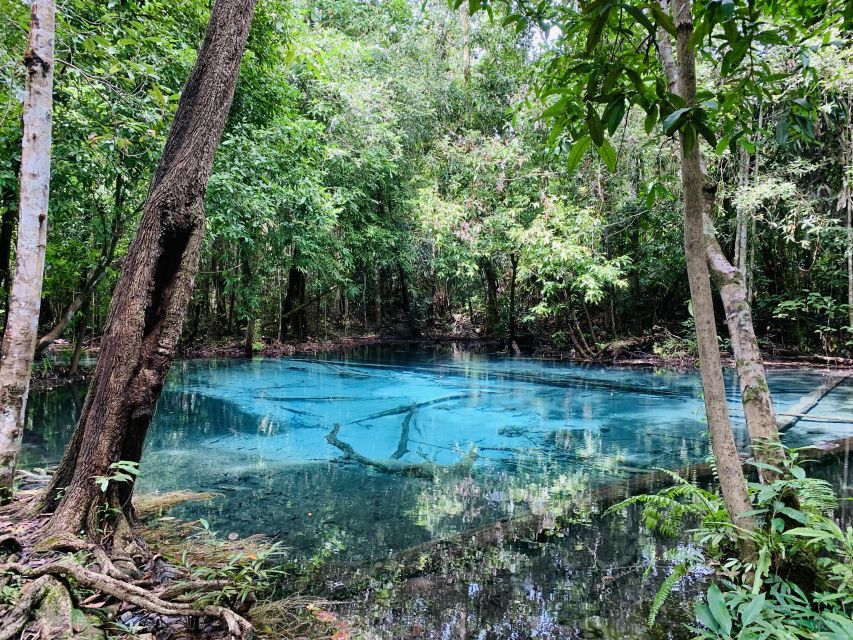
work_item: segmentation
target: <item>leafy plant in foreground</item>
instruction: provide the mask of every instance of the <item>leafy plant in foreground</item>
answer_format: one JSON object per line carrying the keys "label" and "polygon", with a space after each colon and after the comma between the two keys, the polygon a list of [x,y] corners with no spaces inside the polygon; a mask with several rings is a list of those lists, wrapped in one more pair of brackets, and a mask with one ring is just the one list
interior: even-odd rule
{"label": "leafy plant in foreground", "polygon": [[[825,481],[807,477],[795,451],[789,451],[784,468],[772,468],[781,478],[769,484],[750,483],[750,496],[754,509],[747,514],[759,522],[756,532],[750,533],[729,520],[722,499],[717,492],[699,487],[673,472],[665,471],[676,483],[656,494],[635,496],[611,507],[610,512],[641,504],[644,527],[664,535],[675,536],[690,522],[699,523],[692,533],[705,554],[680,556],[652,602],[648,621],[651,626],[669,594],[690,571],[702,565],[713,567],[718,579],[708,589],[706,602],[697,604],[698,638],[776,639],[780,640],[853,638],[853,528],[842,529],[832,517],[838,502],[831,486]],[[745,560],[738,555],[739,542],[747,536],[755,550],[754,556]]]}

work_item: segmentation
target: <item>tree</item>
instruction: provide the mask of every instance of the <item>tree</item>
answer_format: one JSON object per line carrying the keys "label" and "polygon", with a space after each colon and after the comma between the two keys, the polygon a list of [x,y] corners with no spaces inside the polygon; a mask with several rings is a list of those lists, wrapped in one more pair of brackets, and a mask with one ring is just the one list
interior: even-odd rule
{"label": "tree", "polygon": [[50,183],[50,163],[52,128],[52,98],[54,67],[55,9],[53,0],[32,0],[29,40],[24,58],[27,74],[23,111],[23,135],[20,180],[19,220],[15,270],[5,331],[0,352],[0,500],[8,499],[11,494],[23,430],[25,410],[38,327],[47,239],[47,219]]}
{"label": "tree", "polygon": [[[133,482],[110,481],[103,492],[92,476],[108,478],[115,463],[139,464],[144,441],[164,379],[172,362],[196,274],[204,226],[204,196],[219,141],[228,117],[256,0],[216,0],[194,68],[187,81],[145,203],[137,235],[130,246],[113,295],[96,370],[80,418],[60,466],[38,504],[43,510],[55,507],[48,526],[61,539],[84,531],[95,536],[107,517],[115,528],[114,545],[122,545],[121,533],[134,519],[132,504]],[[98,509],[109,504],[110,510]]]}
{"label": "tree", "polygon": [[[729,417],[715,322],[712,293],[707,263],[705,258],[703,176],[698,141],[684,130],[680,134],[682,183],[684,195],[684,230],[685,252],[696,330],[707,420],[724,500],[732,521],[748,531],[756,529],[754,519],[745,515],[752,509]],[[693,20],[691,0],[674,0],[673,5],[677,38],[677,72],[680,94],[688,109],[696,106],[696,70],[693,37]]]}

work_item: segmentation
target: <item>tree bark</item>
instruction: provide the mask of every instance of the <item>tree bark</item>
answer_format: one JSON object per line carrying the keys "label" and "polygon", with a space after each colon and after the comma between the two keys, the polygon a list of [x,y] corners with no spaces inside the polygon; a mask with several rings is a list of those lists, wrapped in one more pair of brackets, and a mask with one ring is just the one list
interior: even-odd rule
{"label": "tree bark", "polygon": [[[698,142],[689,147],[683,131],[680,138],[682,183],[684,194],[684,229],[686,262],[695,322],[706,413],[713,451],[719,473],[721,490],[727,510],[734,524],[749,531],[756,529],[753,518],[741,515],[751,510],[746,481],[739,458],[728,413],[714,314],[712,293],[705,253],[705,241],[703,223],[703,188],[704,178],[701,166]],[[695,105],[696,91],[696,74],[695,55],[692,42],[693,28],[691,0],[675,0],[673,4],[677,32],[678,82],[682,97],[689,106]],[[752,554],[748,544],[744,544],[742,551],[747,555]]]}
{"label": "tree bark", "polygon": [[485,334],[491,336],[496,335],[499,321],[497,277],[493,263],[490,258],[485,258],[482,262],[482,270],[485,281],[486,305]]}
{"label": "tree bark", "polygon": [[52,95],[54,64],[55,11],[54,0],[32,0],[29,39],[24,57],[27,73],[23,110],[23,125],[18,234],[15,270],[4,335],[0,352],[0,501],[10,498],[20,448],[40,311],[46,247],[52,132]]}
{"label": "tree bark", "polygon": [[381,269],[377,264],[374,268],[374,320],[377,331],[381,330],[382,320],[382,292]]}
{"label": "tree bark", "polygon": [[464,87],[468,87],[470,83],[471,71],[470,38],[470,10],[467,0],[460,5],[460,9],[462,32],[462,63],[463,83]]}
{"label": "tree bark", "polygon": [[419,337],[421,333],[412,303],[411,296],[407,281],[407,275],[402,263],[398,262],[398,272],[400,280],[401,296],[401,302],[403,310],[406,316],[410,335],[413,338]]}
{"label": "tree bark", "polygon": [[216,0],[195,65],[187,81],[164,150],[145,203],[139,229],[130,246],[111,302],[94,377],[79,421],[59,468],[38,503],[45,510],[55,509],[48,523],[51,531],[61,537],[84,531],[95,537],[113,517],[117,528],[134,517],[131,502],[133,482],[110,482],[104,493],[93,480],[93,476],[111,476],[110,466],[119,461],[140,461],[144,440],[175,351],[196,274],[204,224],[203,201],[214,158],[230,108],[256,0]]}
{"label": "tree bark", "polygon": [[515,308],[516,304],[516,284],[518,260],[518,254],[511,254],[510,259],[511,268],[510,291],[510,297],[509,322],[510,324],[509,329],[510,341],[514,341],[516,337],[516,312]]}
{"label": "tree bark", "polygon": [[[732,344],[747,427],[756,458],[760,461],[775,466],[779,465],[784,452],[778,445],[779,437],[776,416],[751,313],[750,293],[746,283],[747,264],[746,259],[746,239],[736,239],[736,247],[740,241],[741,269],[735,267],[728,261],[717,240],[713,224],[716,190],[706,171],[697,143],[696,148],[701,176],[702,204],[702,222],[707,265],[718,288],[726,315],[726,320]],[[657,43],[671,92],[681,95],[682,82],[677,74],[668,34],[660,30]],[[765,481],[772,481],[779,475],[768,469],[760,469],[759,474]]]}
{"label": "tree bark", "polygon": [[252,278],[251,257],[247,248],[241,254],[241,261],[243,284],[244,305],[247,318],[247,325],[244,342],[243,351],[243,356],[250,359],[253,355],[254,336],[255,322],[254,311],[251,298],[251,282]]}
{"label": "tree bark", "polygon": [[[714,187],[706,180],[704,186],[705,207],[704,214],[704,241],[707,261],[712,277],[721,297],[726,316],[726,321],[731,341],[747,428],[756,458],[763,463],[779,467],[784,457],[784,451],[779,445],[779,434],[776,416],[760,350],[755,332],[748,292],[742,272],[728,261],[717,240],[711,215],[715,198]],[[771,482],[778,478],[779,474],[769,469],[759,469],[759,474],[764,481]]]}

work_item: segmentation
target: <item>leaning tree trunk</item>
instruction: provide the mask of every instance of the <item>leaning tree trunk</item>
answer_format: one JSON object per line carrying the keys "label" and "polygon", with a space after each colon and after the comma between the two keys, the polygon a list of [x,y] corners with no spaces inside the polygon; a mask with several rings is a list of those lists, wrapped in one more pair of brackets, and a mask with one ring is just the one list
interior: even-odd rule
{"label": "leaning tree trunk", "polygon": [[[754,328],[748,291],[742,272],[728,261],[717,240],[710,213],[715,197],[713,186],[706,179],[704,188],[705,194],[704,241],[707,263],[722,300],[734,356],[747,428],[755,457],[763,463],[779,468],[783,461],[785,454],[780,444],[777,420],[766,376],[763,360]],[[765,482],[777,480],[780,474],[768,468],[761,468],[758,473]]]}
{"label": "leaning tree trunk", "polygon": [[43,509],[55,508],[48,527],[61,538],[84,530],[94,536],[108,514],[114,514],[116,527],[134,518],[131,503],[133,482],[110,482],[103,493],[92,476],[111,476],[110,466],[119,461],[139,462],[146,433],[175,351],[196,274],[204,224],[203,201],[214,158],[230,107],[256,0],[217,0],[195,65],[187,81],[164,150],[145,203],[138,232],[130,246],[111,303],[94,377],[72,440],[53,479],[39,503]]}
{"label": "leaning tree trunk", "polygon": [[[699,155],[699,161],[702,183],[703,232],[707,264],[722,300],[733,350],[748,433],[757,459],[773,466],[779,466],[784,452],[778,445],[779,436],[775,412],[753,323],[749,290],[746,283],[746,241],[740,238],[736,240],[743,266],[742,270],[732,265],[720,248],[713,225],[713,215],[716,197],[716,190],[708,175]],[[658,33],[657,43],[670,91],[681,96],[681,86],[668,35],[662,28]],[[778,474],[769,469],[761,469],[760,474],[765,481],[773,481]],[[662,7],[666,10],[666,4],[662,2]]]}
{"label": "leaning tree trunk", "polygon": [[54,63],[55,7],[53,0],[32,0],[29,40],[24,58],[27,74],[23,111],[23,125],[18,233],[15,271],[8,311],[6,327],[0,351],[0,502],[10,498],[20,448],[40,310],[46,248],[52,130],[52,94]]}
{"label": "leaning tree trunk", "polygon": [[[733,523],[746,530],[755,530],[755,522],[750,516],[742,516],[751,510],[746,481],[734,439],[729,417],[715,322],[711,285],[705,255],[703,223],[703,182],[698,141],[689,148],[683,131],[680,138],[682,183],[684,194],[684,222],[685,254],[694,315],[707,420],[725,504]],[[681,94],[687,105],[694,105],[696,96],[696,71],[694,51],[691,41],[693,29],[691,0],[675,0],[673,9],[677,28],[678,78]],[[744,554],[749,555],[752,551],[744,544]]]}

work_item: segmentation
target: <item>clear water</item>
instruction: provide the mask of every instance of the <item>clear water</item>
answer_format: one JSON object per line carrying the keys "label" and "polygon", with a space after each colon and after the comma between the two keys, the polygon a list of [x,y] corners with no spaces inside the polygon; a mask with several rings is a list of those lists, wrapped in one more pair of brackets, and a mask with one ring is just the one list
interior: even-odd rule
{"label": "clear water", "polygon": [[[182,505],[171,512],[181,518],[205,517],[215,531],[244,534],[261,532],[277,536],[297,555],[310,555],[330,541],[350,561],[373,558],[523,511],[555,514],[590,487],[620,481],[655,466],[675,467],[706,458],[709,450],[699,380],[696,374],[638,368],[596,367],[444,349],[429,351],[405,348],[359,351],[322,358],[182,361],[175,363],[160,401],[143,460],[139,491],[198,490],[219,494],[213,501]],[[75,423],[85,390],[69,388],[32,395],[23,464],[34,466],[57,461]],[[439,470],[473,452],[477,453],[471,477],[439,472],[433,480],[392,475],[347,459],[325,439],[335,424],[341,424],[338,437],[368,459],[414,463],[432,462]],[[815,371],[771,371],[770,384],[778,410],[783,411],[822,383],[826,375]],[[853,434],[853,423],[802,420],[784,436],[794,446]],[[814,415],[853,420],[853,380],[845,381],[822,400]],[[740,446],[747,445],[735,378],[728,375],[729,399]]]}
{"label": "clear water", "polygon": [[[642,532],[636,512],[605,516],[590,497],[591,487],[624,480],[653,466],[677,467],[707,457],[708,445],[697,374],[646,369],[584,366],[455,350],[367,349],[346,354],[311,359],[182,361],[175,364],[158,407],[143,460],[140,491],[197,490],[218,494],[212,501],[184,504],[171,512],[184,519],[205,517],[220,534],[265,532],[284,542],[296,559],[331,550],[328,586],[349,579],[354,565],[513,514],[572,515],[571,522],[547,540],[505,542],[471,550],[466,561],[444,550],[436,571],[404,582],[377,582],[337,609],[359,630],[352,637],[463,639],[689,638],[693,600],[704,590],[702,575],[682,582],[652,631],[645,626],[649,602],[674,561],[669,554],[689,548],[689,540],[663,541]],[[72,387],[32,395],[23,464],[33,467],[57,461],[76,421],[85,389]],[[853,379],[837,387],[784,436],[794,446],[850,436],[853,424],[817,418],[853,419]],[[325,438],[337,422],[340,438],[361,455],[378,461],[433,462],[439,471],[432,480],[389,474],[343,458]],[[783,370],[769,375],[778,411],[785,411],[827,379],[821,372]],[[849,454],[811,470],[834,483],[843,497],[851,494],[853,467]],[[729,400],[740,446],[746,444],[735,378],[728,375]],[[442,472],[474,449],[477,455],[471,474]],[[847,502],[838,517],[843,524],[853,523],[853,503]],[[642,578],[649,563],[656,566],[649,580]]]}

